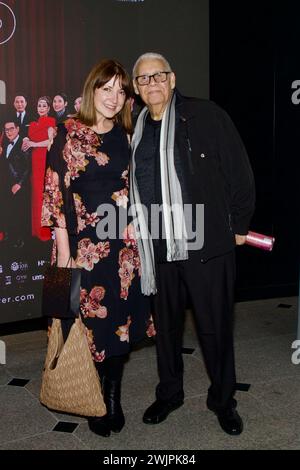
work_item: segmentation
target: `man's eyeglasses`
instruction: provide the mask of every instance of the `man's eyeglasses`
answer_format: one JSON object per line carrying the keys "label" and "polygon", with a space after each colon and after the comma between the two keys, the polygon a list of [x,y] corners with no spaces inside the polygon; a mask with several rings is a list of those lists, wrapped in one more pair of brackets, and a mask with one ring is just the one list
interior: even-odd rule
{"label": "man's eyeglasses", "polygon": [[8,128],[4,128],[5,133],[13,132],[16,128],[17,127],[12,127]]}
{"label": "man's eyeglasses", "polygon": [[168,74],[172,72],[169,71],[160,71],[162,72],[157,72],[151,75],[142,75],[135,77],[135,79],[138,85],[142,85],[141,86],[150,84],[152,77],[156,83],[161,83],[166,81],[167,79]]}

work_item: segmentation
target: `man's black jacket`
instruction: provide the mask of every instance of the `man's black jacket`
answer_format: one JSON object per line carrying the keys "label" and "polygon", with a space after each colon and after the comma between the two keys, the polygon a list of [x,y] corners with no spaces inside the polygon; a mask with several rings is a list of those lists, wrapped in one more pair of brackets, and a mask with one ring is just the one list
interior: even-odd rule
{"label": "man's black jacket", "polygon": [[[204,204],[204,247],[198,251],[202,262],[225,253],[233,249],[235,245],[235,234],[247,234],[255,203],[255,187],[253,174],[246,151],[239,135],[228,114],[213,102],[194,98],[188,98],[181,96],[176,90],[176,108],[177,122],[175,139],[180,162],[179,179],[184,179],[183,190],[187,192],[187,196],[183,198],[195,204]],[[178,158],[175,154],[175,165]]]}

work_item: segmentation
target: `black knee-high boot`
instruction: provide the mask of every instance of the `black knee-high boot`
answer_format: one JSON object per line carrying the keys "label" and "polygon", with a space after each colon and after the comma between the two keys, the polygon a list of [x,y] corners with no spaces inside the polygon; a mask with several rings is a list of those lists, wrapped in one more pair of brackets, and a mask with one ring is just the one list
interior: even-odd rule
{"label": "black knee-high boot", "polygon": [[121,405],[121,383],[126,356],[116,356],[107,359],[106,361],[104,375],[102,381],[102,386],[107,412],[107,419],[110,430],[117,433],[121,431],[125,423],[125,419]]}
{"label": "black knee-high boot", "polygon": [[[101,417],[88,417],[88,425],[90,430],[94,433],[103,437],[109,437],[110,435],[110,427],[108,422],[108,418],[107,413],[105,416]],[[105,367],[104,363],[95,363],[99,376],[102,387],[102,394],[103,392],[103,384]]]}

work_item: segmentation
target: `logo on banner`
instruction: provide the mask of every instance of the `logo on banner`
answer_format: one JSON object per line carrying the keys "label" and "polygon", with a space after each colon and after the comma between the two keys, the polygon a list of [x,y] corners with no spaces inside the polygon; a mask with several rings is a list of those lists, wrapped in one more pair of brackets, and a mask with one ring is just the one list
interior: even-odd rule
{"label": "logo on banner", "polygon": [[19,270],[22,271],[24,271],[28,269],[28,263],[17,262],[13,262],[11,265],[11,270],[15,272]]}
{"label": "logo on banner", "polygon": [[41,274],[37,275],[32,275],[32,280],[34,281],[43,280],[44,278],[45,277]]}
{"label": "logo on banner", "polygon": [[27,275],[25,274],[21,274],[23,275],[17,275],[16,277],[16,281],[19,283],[24,283],[27,279]]}
{"label": "logo on banner", "polygon": [[46,261],[44,260],[38,260],[37,265],[40,266],[44,266],[44,265]]}
{"label": "logo on banner", "polygon": [[0,263],[0,274],[3,273],[3,267]]}
{"label": "logo on banner", "polygon": [[15,32],[16,28],[16,18],[13,11],[12,10],[8,5],[3,2],[0,2],[0,45],[5,43],[9,41],[11,39]]}
{"label": "logo on banner", "polygon": [[5,276],[5,285],[8,286],[6,285],[11,285],[12,281],[12,280],[11,276]]}
{"label": "logo on banner", "polygon": [[17,262],[13,262],[11,265],[11,270],[13,271],[17,271],[19,268],[19,264]]}

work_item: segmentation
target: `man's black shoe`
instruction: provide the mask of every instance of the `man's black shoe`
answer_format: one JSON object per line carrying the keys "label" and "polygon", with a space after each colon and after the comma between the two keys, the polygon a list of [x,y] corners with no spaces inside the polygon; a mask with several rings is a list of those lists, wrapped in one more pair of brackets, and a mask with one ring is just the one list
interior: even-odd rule
{"label": "man's black shoe", "polygon": [[143,422],[146,424],[157,424],[165,420],[170,413],[178,408],[183,405],[183,400],[180,400],[172,402],[169,402],[157,400],[145,411],[143,418]]}
{"label": "man's black shoe", "polygon": [[218,419],[220,425],[224,432],[225,432],[230,435],[238,435],[242,433],[243,429],[243,422],[241,418],[235,408],[230,408],[220,411],[216,411],[212,409],[211,409],[216,415]]}

